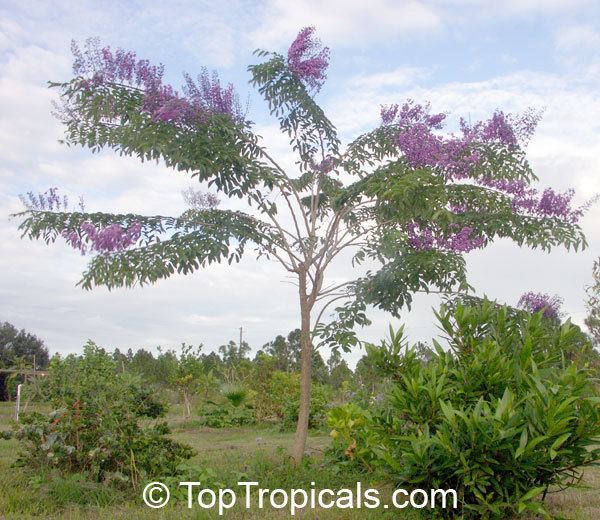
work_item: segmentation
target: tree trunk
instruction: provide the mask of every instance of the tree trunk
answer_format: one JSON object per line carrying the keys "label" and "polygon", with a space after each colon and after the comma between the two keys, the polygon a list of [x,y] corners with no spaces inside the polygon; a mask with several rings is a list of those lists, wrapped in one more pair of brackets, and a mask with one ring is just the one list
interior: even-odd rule
{"label": "tree trunk", "polygon": [[184,419],[190,419],[191,417],[191,406],[190,397],[186,390],[183,391],[184,403]]}
{"label": "tree trunk", "polygon": [[299,276],[300,296],[301,326],[300,346],[301,344],[301,368],[300,391],[300,398],[297,427],[292,452],[292,457],[296,463],[301,462],[305,450],[308,430],[310,407],[311,379],[312,343],[310,325],[310,311],[311,311],[306,292],[306,274],[301,272]]}

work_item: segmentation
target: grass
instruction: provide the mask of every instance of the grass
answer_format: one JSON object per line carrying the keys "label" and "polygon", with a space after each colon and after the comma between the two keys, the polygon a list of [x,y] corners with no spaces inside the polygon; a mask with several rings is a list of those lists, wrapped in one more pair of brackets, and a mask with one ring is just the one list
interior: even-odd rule
{"label": "grass", "polygon": [[[359,479],[365,487],[377,487],[381,492],[383,504],[390,499],[391,488],[377,481],[370,482],[363,476],[341,471],[321,463],[321,454],[328,445],[329,438],[326,432],[313,432],[309,435],[307,450],[309,454],[306,464],[297,467],[289,464],[287,454],[293,439],[293,433],[281,432],[272,427],[253,427],[218,430],[200,427],[193,421],[183,421],[178,414],[177,406],[169,418],[174,438],[192,445],[198,453],[189,463],[199,471],[198,480],[206,479],[232,486],[240,479],[259,481],[262,488],[301,488],[309,490],[313,481],[316,488],[354,488]],[[16,440],[0,441],[0,519],[50,518],[75,520],[124,519],[147,519],[176,520],[219,518],[216,511],[204,511],[196,507],[190,510],[182,503],[156,510],[151,509],[143,504],[140,493],[134,494],[87,482],[76,475],[68,478],[59,478],[55,475],[32,477],[20,468],[11,467],[15,460],[18,447]],[[600,519],[600,469],[594,468],[587,471],[583,483],[588,489],[572,489],[549,495],[548,502],[553,513],[562,517],[583,520]],[[296,517],[317,520],[342,519],[347,520],[400,518],[409,520],[423,518],[417,510],[368,510],[364,509],[335,509],[303,510]],[[241,490],[235,489],[239,491],[238,505],[226,513],[225,518],[238,519],[290,518],[289,510],[261,510],[256,507],[249,511],[240,506]],[[12,403],[0,403],[0,430],[9,430],[12,418]]]}

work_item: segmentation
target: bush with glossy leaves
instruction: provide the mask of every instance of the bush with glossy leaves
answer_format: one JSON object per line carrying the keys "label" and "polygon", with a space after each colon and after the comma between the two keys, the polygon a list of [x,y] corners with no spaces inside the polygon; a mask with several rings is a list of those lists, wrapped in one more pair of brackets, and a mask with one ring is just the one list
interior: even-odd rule
{"label": "bush with glossy leaves", "polygon": [[[446,510],[442,513],[449,516],[458,514],[468,518],[503,518],[525,511],[546,515],[542,500],[548,492],[577,484],[586,466],[597,464],[600,459],[600,400],[592,374],[586,367],[577,365],[577,353],[581,336],[570,323],[549,327],[541,312],[535,315],[517,312],[485,301],[475,306],[459,306],[438,312],[438,320],[447,337],[450,349],[446,351],[437,343],[436,356],[424,363],[409,348],[401,357],[391,344],[380,349],[382,361],[395,382],[381,406],[362,413],[361,421],[341,421],[342,411],[330,414],[330,422],[339,431],[338,452],[345,447],[347,458],[357,454],[363,459],[384,469],[395,482],[403,487],[456,489],[460,498],[460,511]],[[385,359],[392,356],[396,363],[396,371]]]}

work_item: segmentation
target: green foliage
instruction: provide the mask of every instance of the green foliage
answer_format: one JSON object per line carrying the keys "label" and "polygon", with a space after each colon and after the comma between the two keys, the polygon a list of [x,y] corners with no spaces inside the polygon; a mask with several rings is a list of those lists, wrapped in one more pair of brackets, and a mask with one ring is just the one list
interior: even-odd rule
{"label": "green foliage", "polygon": [[[446,333],[451,351],[446,352],[436,344],[436,354],[425,363],[409,348],[402,356],[397,348],[383,345],[379,355],[383,361],[396,358],[395,382],[381,407],[370,409],[370,415],[351,405],[330,414],[330,422],[339,437],[337,455],[349,449],[368,465],[375,463],[384,467],[398,485],[426,488],[457,489],[462,503],[460,514],[470,518],[498,518],[524,511],[546,514],[537,497],[553,489],[561,489],[579,482],[584,467],[600,460],[600,449],[594,446],[600,441],[600,399],[588,369],[577,367],[575,352],[580,347],[578,331],[569,323],[550,327],[540,314],[532,316],[515,312],[485,301],[476,306],[457,306],[454,310],[442,309],[438,316],[441,327]],[[384,364],[391,373],[393,364]],[[391,343],[399,344],[397,336]]]}
{"label": "green foliage", "polygon": [[241,405],[247,400],[248,396],[248,390],[243,385],[234,383],[224,385],[221,391],[223,395],[229,402],[232,406],[237,407]]}
{"label": "green foliage", "polygon": [[335,349],[341,349],[345,352],[350,352],[352,348],[360,345],[360,341],[354,330],[356,326],[364,327],[370,325],[371,321],[366,317],[366,304],[364,298],[358,298],[335,308],[335,318],[328,323],[319,323],[315,329],[315,335],[320,339],[319,346],[329,347]]}
{"label": "green foliage", "polygon": [[248,69],[252,76],[251,82],[268,103],[271,113],[279,119],[281,131],[289,137],[292,148],[298,153],[300,160],[300,166],[302,171],[310,170],[315,156],[320,154],[335,155],[339,153],[340,144],[335,127],[325,115],[322,109],[314,100],[303,84],[287,67],[285,58],[281,54],[257,51],[258,57],[270,57],[266,62],[249,66]]}
{"label": "green foliage", "polygon": [[56,356],[51,360],[48,378],[49,401],[53,409],[49,414],[33,413],[23,415],[14,435],[22,442],[19,464],[31,468],[53,468],[65,473],[84,473],[91,479],[97,481],[120,481],[136,486],[145,478],[177,474],[179,463],[192,456],[192,449],[167,437],[170,431],[165,421],[140,424],[141,418],[153,419],[165,414],[165,408],[135,377],[118,372],[118,366],[106,352],[92,343],[87,343],[82,356],[69,355],[64,360]]}
{"label": "green foliage", "polygon": [[370,413],[354,403],[350,403],[331,409],[327,416],[327,424],[331,429],[332,445],[327,454],[327,460],[346,466],[361,465],[370,470],[376,461],[377,431],[373,426],[373,419]]}
{"label": "green foliage", "polygon": [[[311,386],[311,395],[308,428],[320,428],[324,426],[326,421],[327,412],[330,406],[331,395],[331,391],[329,387],[316,383]],[[286,395],[283,407],[283,413],[281,426],[282,430],[294,428],[297,424],[300,399],[299,385],[295,393]]]}
{"label": "green foliage", "polygon": [[223,404],[207,403],[203,405],[200,411],[200,424],[214,428],[223,428],[236,427],[255,424],[256,420],[254,409],[246,405],[241,405],[235,406],[229,402]]}
{"label": "green foliage", "polygon": [[[112,149],[121,155],[138,157],[141,161],[164,160],[167,166],[190,173],[201,181],[210,181],[218,189],[232,196],[242,196],[262,181],[269,180],[269,170],[260,163],[261,151],[257,144],[257,138],[249,129],[249,123],[236,124],[230,117],[215,115],[209,118],[201,125],[196,125],[192,128],[154,121],[151,115],[142,109],[143,97],[141,91],[118,84],[100,85],[92,89],[82,88],[80,80],[76,78],[67,83],[51,83],[52,87],[60,88],[62,98],[78,111],[79,116],[66,122],[65,139],[68,144],[84,146],[96,152],[104,148]],[[112,120],[115,114],[119,114],[124,124],[116,125],[105,124],[106,120]]]}
{"label": "green foliage", "polygon": [[25,362],[31,369],[33,366],[34,356],[36,368],[45,368],[49,360],[48,351],[43,341],[34,335],[23,330],[19,330],[8,322],[0,323],[0,368],[12,368],[20,362]]}
{"label": "green foliage", "polygon": [[[588,315],[586,318],[585,323],[592,336],[595,347],[600,347],[600,258],[594,262],[592,274],[593,282],[591,285],[587,287],[587,293],[588,297],[586,302],[588,311]],[[598,362],[598,353],[596,350],[596,362],[597,366],[600,366],[600,362]]]}

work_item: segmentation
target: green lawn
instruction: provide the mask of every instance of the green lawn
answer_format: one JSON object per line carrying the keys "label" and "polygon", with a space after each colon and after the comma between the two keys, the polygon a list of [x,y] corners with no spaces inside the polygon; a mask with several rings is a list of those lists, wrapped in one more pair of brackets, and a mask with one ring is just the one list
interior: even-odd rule
{"label": "green lawn", "polygon": [[[169,417],[175,439],[191,444],[198,452],[190,464],[208,471],[215,481],[229,484],[239,479],[256,480],[263,487],[273,489],[277,487],[285,489],[298,488],[309,489],[313,480],[318,488],[332,488],[353,487],[360,476],[338,471],[321,463],[321,453],[330,441],[325,432],[311,434],[308,442],[309,464],[296,468],[287,463],[287,453],[293,438],[293,434],[280,432],[275,428],[246,428],[219,430],[202,428],[192,422],[184,422],[174,414]],[[219,518],[216,512],[206,512],[196,508],[189,510],[182,504],[157,510],[153,510],[144,505],[138,493],[134,495],[76,480],[53,477],[37,478],[29,476],[20,468],[12,468],[18,447],[16,441],[0,441],[0,518],[7,519],[42,518],[81,519],[188,519]],[[562,517],[578,519],[600,519],[600,469],[588,470],[585,482],[589,489],[570,490],[551,495],[549,501],[554,512]],[[397,518],[416,519],[421,517],[416,511],[370,510],[360,509],[303,511],[295,517],[310,519],[374,519]],[[237,506],[224,516],[235,519],[290,518],[288,510],[248,510]],[[11,428],[12,403],[0,403],[0,431]],[[379,482],[362,477],[363,487],[376,487],[381,490],[383,503],[392,489]]]}

